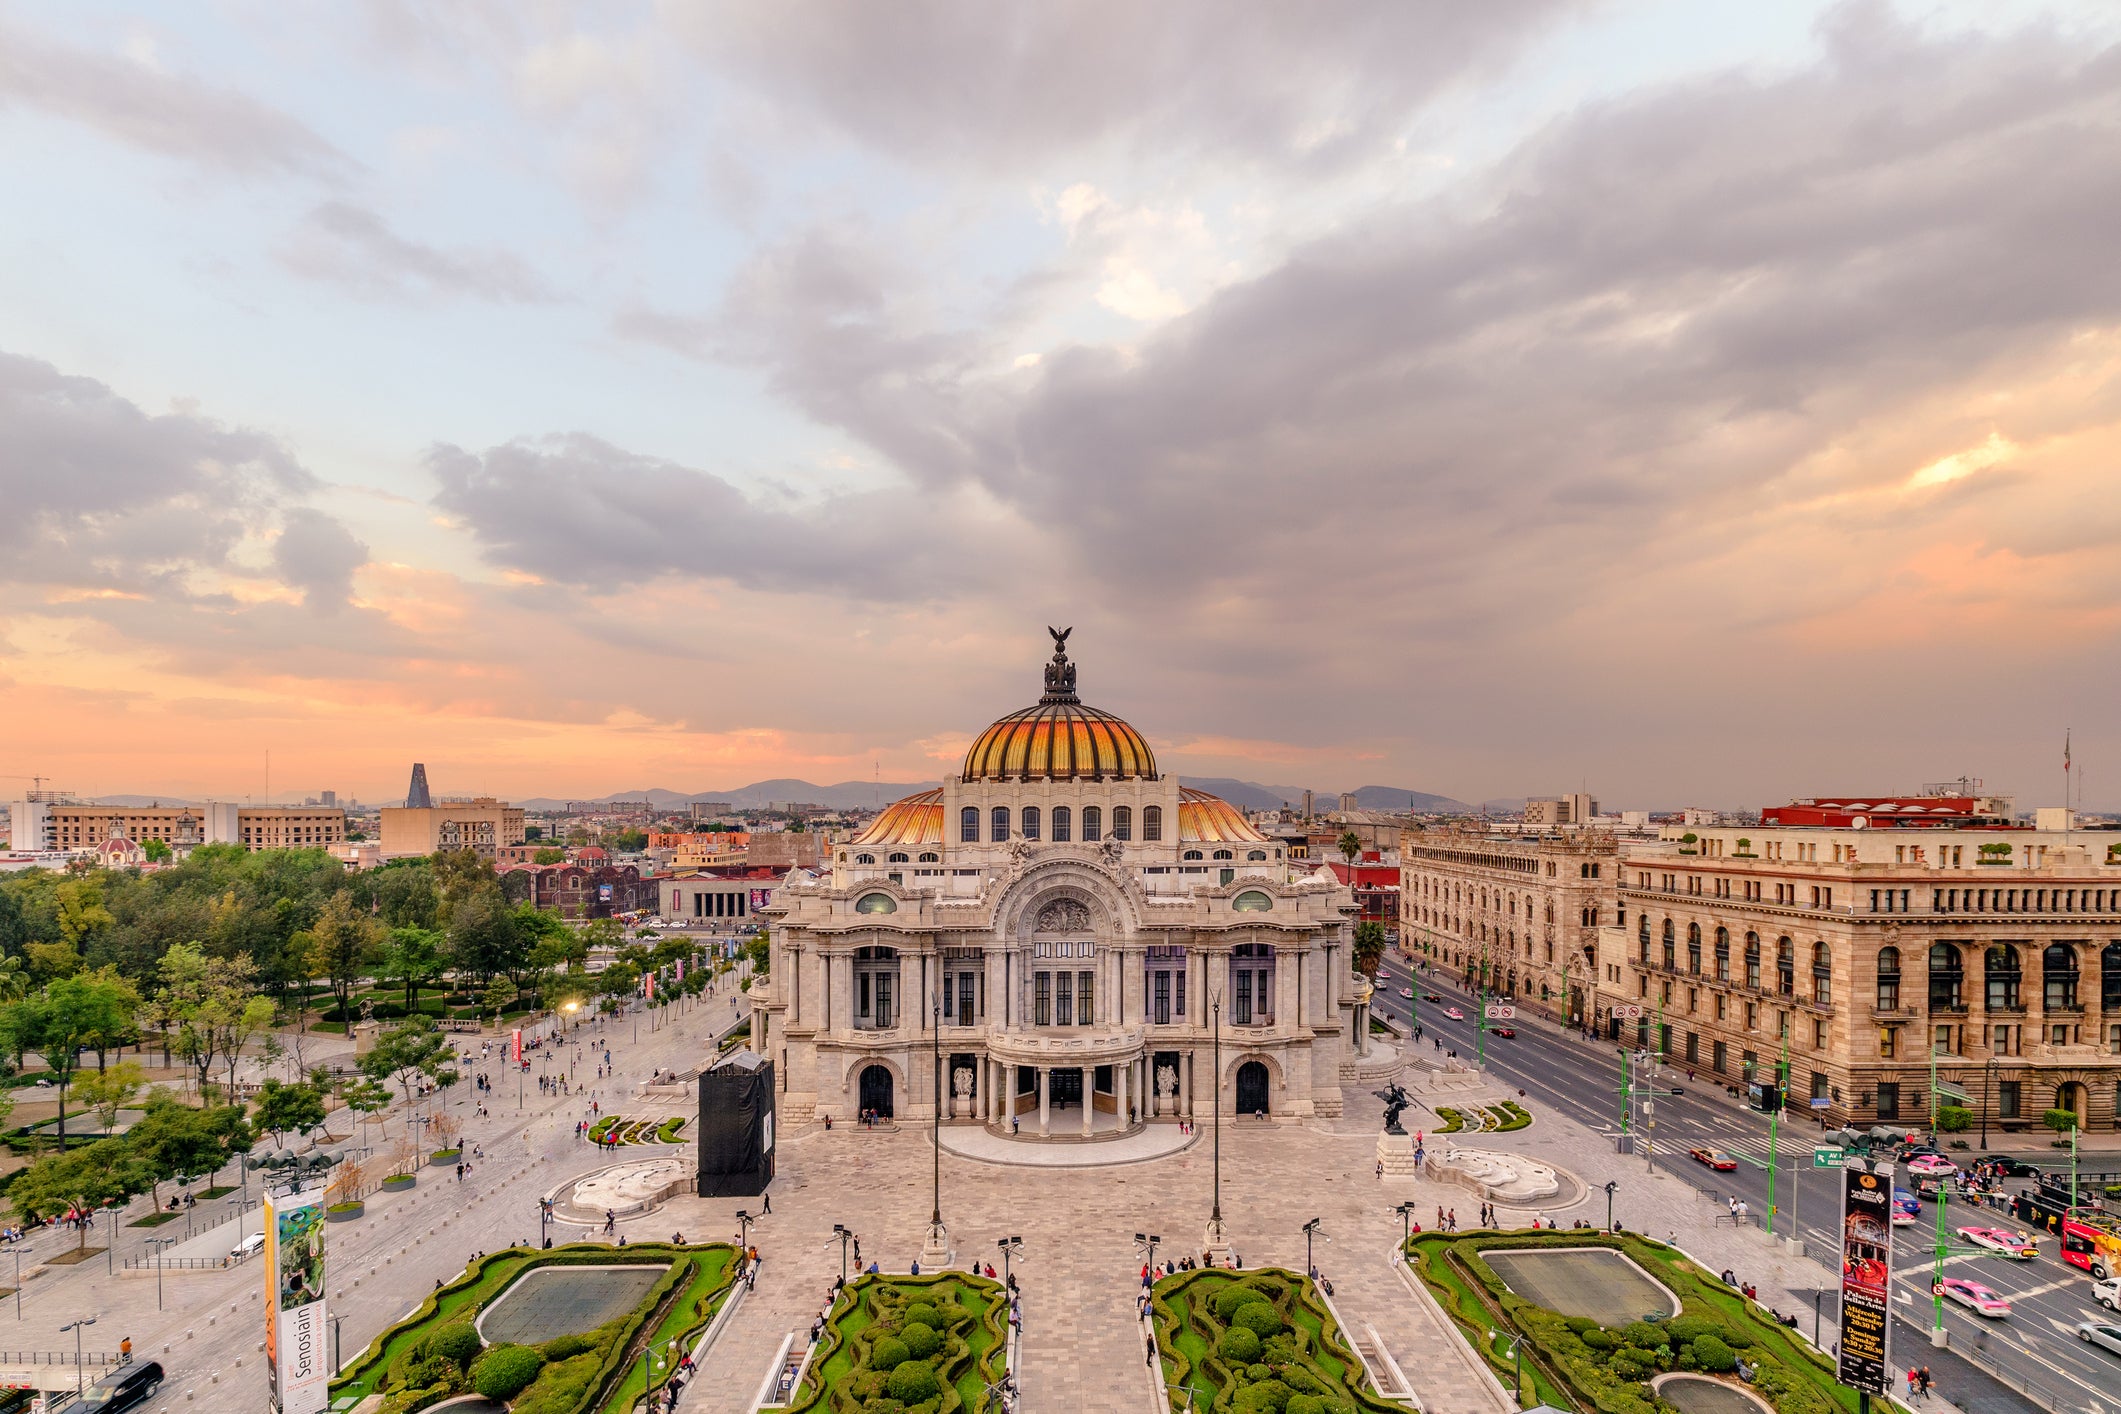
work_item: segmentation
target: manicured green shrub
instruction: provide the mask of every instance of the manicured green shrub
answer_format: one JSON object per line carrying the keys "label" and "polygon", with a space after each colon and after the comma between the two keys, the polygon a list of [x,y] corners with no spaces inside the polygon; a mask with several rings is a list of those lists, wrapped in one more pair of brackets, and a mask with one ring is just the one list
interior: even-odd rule
{"label": "manicured green shrub", "polygon": [[910,1349],[904,1341],[894,1336],[887,1336],[878,1340],[872,1348],[868,1363],[873,1369],[890,1372],[911,1358]]}
{"label": "manicured green shrub", "polygon": [[1288,1386],[1279,1380],[1271,1378],[1244,1386],[1238,1392],[1233,1402],[1237,1414],[1283,1414],[1292,1396]]}
{"label": "manicured green shrub", "polygon": [[576,1414],[588,1397],[599,1377],[601,1357],[592,1350],[546,1365],[533,1382],[511,1405],[511,1414]]}
{"label": "manicured green shrub", "polygon": [[548,1362],[556,1362],[565,1360],[595,1348],[594,1342],[581,1335],[569,1334],[556,1337],[543,1343],[537,1348]]}
{"label": "manicured green shrub", "polygon": [[1306,1393],[1296,1393],[1291,1395],[1285,1407],[1284,1414],[1325,1414],[1329,1407],[1327,1401],[1317,1395]]}
{"label": "manicured green shrub", "polygon": [[1563,1323],[1570,1331],[1581,1335],[1587,1331],[1599,1328],[1599,1323],[1591,1318],[1577,1316],[1565,1317]]}
{"label": "manicured green shrub", "polygon": [[1217,1320],[1226,1325],[1230,1323],[1236,1311],[1240,1306],[1261,1301],[1265,1299],[1259,1291],[1243,1284],[1233,1283],[1214,1295],[1212,1307]]}
{"label": "manicured green shrub", "polygon": [[886,1391],[889,1396],[907,1405],[917,1405],[935,1398],[940,1392],[941,1386],[934,1369],[925,1362],[906,1361],[892,1370],[886,1382]]}
{"label": "manicured green shrub", "polygon": [[915,1359],[924,1360],[935,1353],[942,1343],[941,1337],[931,1325],[914,1322],[902,1327],[899,1337],[904,1343],[911,1357]]}
{"label": "manicured green shrub", "polygon": [[482,1348],[483,1342],[469,1321],[456,1321],[442,1327],[430,1336],[427,1343],[433,1353],[453,1362],[460,1367],[468,1369]]}
{"label": "manicured green shrub", "polygon": [[1602,1351],[1612,1351],[1620,1345],[1619,1337],[1610,1331],[1593,1326],[1580,1334],[1584,1344],[1595,1350]]}
{"label": "manicured green shrub", "polygon": [[1230,1326],[1248,1330],[1263,1340],[1277,1334],[1282,1330],[1284,1323],[1278,1310],[1274,1306],[1263,1300],[1246,1303],[1238,1307],[1229,1320]]}
{"label": "manicured green shrub", "polygon": [[908,1306],[901,1318],[901,1324],[919,1324],[940,1329],[945,1323],[936,1306],[926,1302],[917,1302]]}
{"label": "manicured green shrub", "polygon": [[471,1372],[472,1387],[488,1398],[504,1401],[513,1400],[535,1380],[545,1361],[536,1350],[524,1346],[503,1344],[490,1348],[474,1362]]}
{"label": "manicured green shrub", "polygon": [[1660,1325],[1638,1321],[1630,1323],[1620,1331],[1621,1338],[1630,1346],[1651,1350],[1668,1344],[1668,1337]]}
{"label": "manicured green shrub", "polygon": [[1703,1335],[1692,1342],[1689,1347],[1695,1360],[1702,1370],[1717,1373],[1724,1373],[1736,1370],[1737,1356],[1728,1344],[1715,1335]]}
{"label": "manicured green shrub", "polygon": [[1250,1363],[1260,1355],[1261,1344],[1258,1335],[1246,1327],[1235,1326],[1225,1331],[1218,1344],[1218,1353],[1228,1362],[1242,1365]]}

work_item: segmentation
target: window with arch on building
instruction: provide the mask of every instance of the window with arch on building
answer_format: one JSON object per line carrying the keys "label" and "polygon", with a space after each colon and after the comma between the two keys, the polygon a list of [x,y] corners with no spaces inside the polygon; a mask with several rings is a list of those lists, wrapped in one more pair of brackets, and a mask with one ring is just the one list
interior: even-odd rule
{"label": "window with arch on building", "polygon": [[1100,807],[1088,806],[1082,810],[1082,841],[1088,843],[1100,842],[1102,825]]}
{"label": "window with arch on building", "polygon": [[1730,939],[1728,929],[1719,925],[1714,932],[1714,975],[1717,981],[1726,982],[1730,981]]}
{"label": "window with arch on building", "polygon": [[1273,1020],[1274,949],[1270,944],[1248,943],[1234,948],[1230,962],[1230,1018],[1233,1025],[1271,1025]]}
{"label": "window with arch on building", "polygon": [[1638,915],[1639,964],[1644,967],[1651,966],[1651,925],[1649,916],[1645,913]]}
{"label": "window with arch on building", "polygon": [[1161,840],[1162,818],[1161,806],[1144,806],[1142,813],[1142,838],[1144,842],[1157,842]]}
{"label": "window with arch on building", "polygon": [[1010,825],[1010,814],[1007,806],[995,806],[990,812],[990,842],[1003,843],[1009,839]]}
{"label": "window with arch on building", "polygon": [[1072,841],[1072,813],[1070,807],[1064,806],[1053,807],[1051,821],[1052,841],[1056,843],[1068,843]]}
{"label": "window with arch on building", "polygon": [[977,807],[967,806],[961,809],[960,842],[973,843],[979,842],[979,813]]}
{"label": "window with arch on building", "polygon": [[1795,994],[1794,987],[1795,966],[1794,961],[1794,944],[1788,936],[1778,938],[1776,949],[1776,962],[1778,974],[1778,990],[1782,995],[1791,996]]}
{"label": "window with arch on building", "polygon": [[1813,1003],[1820,1005],[1830,1005],[1832,1001],[1832,981],[1831,952],[1828,944],[1823,941],[1815,941],[1812,950],[1812,987],[1811,992]]}
{"label": "window with arch on building", "polygon": [[2045,1009],[2050,1012],[2073,1010],[2077,1006],[2079,971],[2076,950],[2072,943],[2058,942],[2048,946],[2043,953],[2043,997]]}
{"label": "window with arch on building", "polygon": [[1020,830],[1022,837],[1027,840],[1037,840],[1041,838],[1041,813],[1039,808],[1034,806],[1022,807],[1020,814]]}
{"label": "window with arch on building", "polygon": [[[2103,1009],[2109,1013],[2121,1012],[2121,940],[2110,944],[2101,951],[2101,996]],[[2121,1052],[2121,1046],[2116,1046],[2117,1052]]]}
{"label": "window with arch on building", "polygon": [[1994,1011],[2017,1009],[2020,1005],[2022,970],[2016,947],[2000,943],[1991,946],[1984,956],[1984,974],[1987,1010]]}
{"label": "window with arch on building", "polygon": [[1197,849],[1183,852],[1181,858],[1186,861],[1197,861],[1203,859],[1203,853]]}
{"label": "window with arch on building", "polygon": [[1125,841],[1132,841],[1132,809],[1126,806],[1118,806],[1113,809],[1111,836],[1114,840]]}
{"label": "window with arch on building", "polygon": [[1761,944],[1757,933],[1748,930],[1745,941],[1744,961],[1746,986],[1757,991],[1761,985]]}
{"label": "window with arch on building", "polygon": [[896,949],[882,946],[856,948],[853,960],[855,988],[855,1029],[889,1030],[897,1023],[896,1003],[899,979],[899,957]]}
{"label": "window with arch on building", "polygon": [[1945,942],[1937,942],[1928,950],[1928,1008],[1933,1011],[1961,1009],[1964,1004],[1964,962],[1958,946]]}
{"label": "window with arch on building", "polygon": [[940,862],[939,855],[935,852],[930,851],[921,853],[918,857],[918,862],[925,863],[936,863]]}
{"label": "window with arch on building", "polygon": [[1218,849],[1212,853],[1212,858],[1216,860],[1230,860],[1234,858],[1233,851],[1226,849]]}
{"label": "window with arch on building", "polygon": [[1879,1011],[1898,1010],[1901,984],[1901,957],[1898,947],[1888,946],[1880,949],[1877,957],[1875,1006]]}
{"label": "window with arch on building", "polygon": [[864,853],[860,853],[855,856],[854,863],[864,865],[874,864],[876,861],[874,854]]}
{"label": "window with arch on building", "polygon": [[1263,850],[1255,850],[1248,851],[1246,858],[1248,862],[1263,862],[1268,858],[1267,853]]}
{"label": "window with arch on building", "polygon": [[1690,922],[1688,926],[1687,951],[1688,957],[1688,971],[1691,975],[1700,976],[1703,958],[1701,929],[1698,923]]}
{"label": "window with arch on building", "polygon": [[888,863],[900,864],[910,862],[910,856],[904,852],[893,852],[886,858]]}
{"label": "window with arch on building", "polygon": [[1667,917],[1662,923],[1662,966],[1669,970],[1676,970],[1676,938],[1674,921]]}

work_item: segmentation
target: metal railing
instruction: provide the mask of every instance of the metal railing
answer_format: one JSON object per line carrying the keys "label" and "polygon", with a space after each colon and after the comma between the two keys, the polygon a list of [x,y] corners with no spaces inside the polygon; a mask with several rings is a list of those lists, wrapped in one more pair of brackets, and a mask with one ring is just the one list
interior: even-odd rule
{"label": "metal railing", "polygon": [[103,1366],[116,1366],[127,1362],[127,1358],[114,1351],[107,1352],[85,1351],[78,1356],[72,1351],[30,1351],[26,1352],[0,1352],[0,1365]]}
{"label": "metal railing", "polygon": [[121,1265],[127,1270],[224,1270],[241,1264],[255,1255],[255,1250],[242,1253],[209,1258],[182,1258],[143,1256],[125,1259]]}

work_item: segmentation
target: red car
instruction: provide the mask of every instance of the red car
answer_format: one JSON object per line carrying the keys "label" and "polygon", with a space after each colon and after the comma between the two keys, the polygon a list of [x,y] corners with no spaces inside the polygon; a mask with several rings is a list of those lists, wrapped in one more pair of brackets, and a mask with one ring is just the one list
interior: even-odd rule
{"label": "red car", "polygon": [[1689,1151],[1691,1158],[1717,1171],[1734,1171],[1738,1166],[1735,1158],[1724,1152],[1703,1148],[1694,1148]]}
{"label": "red car", "polygon": [[1515,1038],[1516,1034],[1514,1028],[1507,1026],[1494,1026],[1488,1028],[1489,1034],[1504,1038]]}

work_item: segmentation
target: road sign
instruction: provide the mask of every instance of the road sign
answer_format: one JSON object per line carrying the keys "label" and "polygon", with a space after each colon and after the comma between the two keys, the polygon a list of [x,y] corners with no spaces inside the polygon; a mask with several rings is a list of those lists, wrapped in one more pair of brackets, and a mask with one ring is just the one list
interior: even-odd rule
{"label": "road sign", "polygon": [[1831,1109],[1831,1100],[1826,1097],[1812,1097],[1809,1102],[1810,1108],[1817,1110]]}
{"label": "road sign", "polygon": [[1515,1007],[1510,1005],[1491,1005],[1486,1007],[1484,1012],[1486,1019],[1495,1020],[1515,1020]]}
{"label": "road sign", "polygon": [[1638,1004],[1623,1004],[1612,1007],[1612,1014],[1624,1019],[1637,1020],[1643,1018],[1646,1013],[1644,1007]]}
{"label": "road sign", "polygon": [[1814,1168],[1830,1168],[1842,1166],[1846,1156],[1845,1150],[1837,1147],[1819,1146],[1814,1148],[1813,1163]]}

